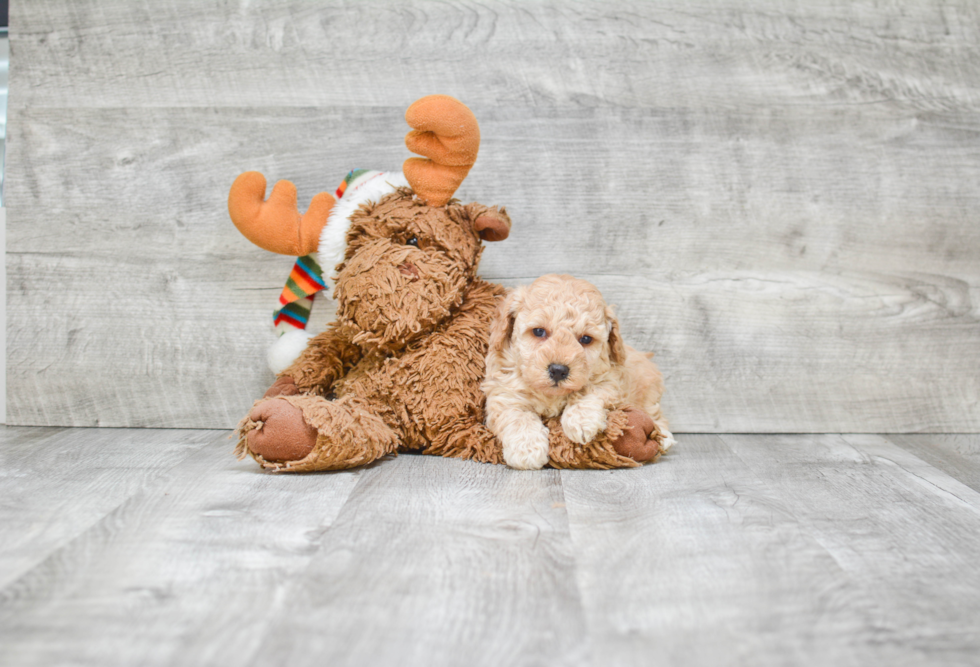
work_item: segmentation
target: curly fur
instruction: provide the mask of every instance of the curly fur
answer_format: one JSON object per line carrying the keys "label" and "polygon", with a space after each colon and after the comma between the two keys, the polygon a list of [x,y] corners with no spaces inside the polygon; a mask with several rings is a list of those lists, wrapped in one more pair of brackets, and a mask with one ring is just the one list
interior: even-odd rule
{"label": "curly fur", "polygon": [[599,290],[588,282],[564,275],[547,275],[513,291],[502,305],[492,329],[483,388],[486,395],[487,426],[501,439],[504,460],[514,468],[537,469],[549,462],[552,436],[541,418],[559,418],[564,435],[573,443],[586,446],[607,429],[609,411],[628,405],[642,409],[654,419],[664,452],[674,443],[659,405],[664,386],[660,371],[648,356],[624,345],[613,310],[606,305]]}

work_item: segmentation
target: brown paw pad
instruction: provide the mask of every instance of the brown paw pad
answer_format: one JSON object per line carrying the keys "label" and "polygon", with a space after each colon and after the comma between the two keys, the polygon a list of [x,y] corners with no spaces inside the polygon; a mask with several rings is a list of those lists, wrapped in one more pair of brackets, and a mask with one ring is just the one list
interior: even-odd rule
{"label": "brown paw pad", "polygon": [[247,444],[250,451],[268,461],[293,461],[305,458],[313,449],[316,443],[317,433],[315,429],[307,424],[300,409],[286,401],[274,398],[257,403],[252,409],[248,417],[255,422],[260,422],[260,426],[247,434]]}
{"label": "brown paw pad", "polygon": [[628,421],[623,433],[620,437],[613,442],[613,447],[620,455],[628,457],[638,462],[645,462],[656,458],[660,452],[660,443],[656,436],[656,427],[653,419],[642,410],[631,408],[626,408]]}

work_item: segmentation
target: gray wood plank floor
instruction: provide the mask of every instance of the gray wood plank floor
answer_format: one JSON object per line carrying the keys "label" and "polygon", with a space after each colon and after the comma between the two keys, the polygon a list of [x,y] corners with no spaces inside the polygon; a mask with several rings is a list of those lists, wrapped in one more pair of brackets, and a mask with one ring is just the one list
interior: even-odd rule
{"label": "gray wood plank floor", "polygon": [[822,435],[685,435],[676,450],[656,464],[635,470],[518,472],[502,467],[404,454],[353,472],[285,476],[263,473],[250,461],[234,461],[227,431],[5,427],[0,439],[0,665],[650,665],[976,665],[980,651],[980,573],[974,563],[980,548],[980,435],[934,436]]}

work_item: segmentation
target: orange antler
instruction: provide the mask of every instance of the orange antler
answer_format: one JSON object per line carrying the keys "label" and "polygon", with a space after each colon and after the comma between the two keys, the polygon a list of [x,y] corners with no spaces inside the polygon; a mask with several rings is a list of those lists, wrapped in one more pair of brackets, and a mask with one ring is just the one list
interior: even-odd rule
{"label": "orange antler", "polygon": [[450,200],[476,160],[480,141],[479,126],[471,110],[454,98],[443,95],[431,95],[418,100],[409,107],[404,118],[414,130],[406,135],[405,142],[410,151],[429,158],[408,158],[403,165],[404,175],[418,197],[433,206],[443,206]]}
{"label": "orange antler", "polygon": [[242,234],[259,247],[279,254],[301,256],[315,252],[319,243],[320,233],[326,222],[335,200],[329,193],[321,192],[315,196],[305,214],[300,215],[297,205],[297,194],[295,186],[290,181],[280,181],[275,184],[268,200],[264,200],[267,179],[259,172],[245,172],[236,179],[230,190],[228,201],[229,212],[233,222]]}

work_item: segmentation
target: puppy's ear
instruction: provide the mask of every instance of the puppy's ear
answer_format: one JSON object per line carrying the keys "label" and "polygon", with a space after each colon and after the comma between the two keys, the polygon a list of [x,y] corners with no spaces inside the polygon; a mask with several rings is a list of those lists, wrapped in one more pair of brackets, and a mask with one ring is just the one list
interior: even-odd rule
{"label": "puppy's ear", "polygon": [[522,306],[526,289],[522,286],[511,292],[500,304],[497,315],[492,325],[489,340],[489,350],[500,355],[509,344],[513,334],[516,316]]}
{"label": "puppy's ear", "polygon": [[619,322],[615,316],[612,308],[607,306],[605,314],[609,330],[608,343],[611,363],[620,365],[624,364],[626,360],[626,352],[625,345],[620,334]]}

